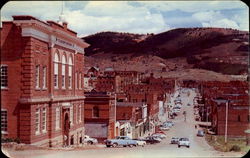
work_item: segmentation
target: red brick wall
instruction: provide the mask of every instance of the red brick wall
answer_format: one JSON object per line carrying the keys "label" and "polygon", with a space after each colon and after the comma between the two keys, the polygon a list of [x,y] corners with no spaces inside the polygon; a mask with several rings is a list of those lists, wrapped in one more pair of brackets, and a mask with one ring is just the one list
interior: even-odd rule
{"label": "red brick wall", "polygon": [[18,125],[17,126],[18,113],[18,101],[21,95],[21,66],[20,68],[21,62],[21,55],[23,52],[24,41],[21,37],[20,33],[21,29],[15,26],[11,24],[13,23],[3,23],[3,27],[1,30],[1,65],[5,63],[8,67],[8,88],[6,89],[1,89],[1,109],[5,109],[7,110],[8,122],[8,137],[15,138],[19,135],[17,135],[17,131]]}

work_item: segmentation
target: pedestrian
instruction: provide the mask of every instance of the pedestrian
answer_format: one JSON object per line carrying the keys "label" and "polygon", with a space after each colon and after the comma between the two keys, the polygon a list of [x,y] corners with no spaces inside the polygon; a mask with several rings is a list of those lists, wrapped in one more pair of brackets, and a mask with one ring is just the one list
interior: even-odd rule
{"label": "pedestrian", "polygon": [[197,129],[197,125],[195,125],[195,129]]}

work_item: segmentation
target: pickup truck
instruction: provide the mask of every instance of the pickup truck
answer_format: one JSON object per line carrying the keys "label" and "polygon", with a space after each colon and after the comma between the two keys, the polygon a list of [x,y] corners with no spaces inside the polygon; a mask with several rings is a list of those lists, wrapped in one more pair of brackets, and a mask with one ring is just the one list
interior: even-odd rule
{"label": "pickup truck", "polygon": [[97,144],[98,143],[97,139],[93,138],[89,137],[91,136],[85,135],[83,139],[83,142],[89,144],[90,145]]}
{"label": "pickup truck", "polygon": [[108,139],[104,141],[107,147],[111,147],[112,145],[112,147],[123,146],[125,147],[128,146],[130,147],[137,146],[137,142],[136,140],[132,140],[132,139],[126,136],[118,136],[114,139]]}

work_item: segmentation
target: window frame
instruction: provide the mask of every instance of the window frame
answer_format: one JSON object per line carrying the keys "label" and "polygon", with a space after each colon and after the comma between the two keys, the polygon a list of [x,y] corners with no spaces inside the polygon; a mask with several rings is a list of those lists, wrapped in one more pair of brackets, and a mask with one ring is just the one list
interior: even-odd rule
{"label": "window frame", "polygon": [[[1,89],[7,89],[8,87],[8,65],[4,64],[1,64],[0,70],[0,74],[1,78],[0,79],[1,85]],[[6,72],[3,76],[3,68],[6,68]],[[4,83],[6,83],[6,85],[2,85]]]}
{"label": "window frame", "polygon": [[40,128],[41,122],[40,123],[41,119],[41,110],[38,108],[37,107],[35,114],[35,135],[39,135],[41,133],[40,129],[41,131],[41,126]]}
{"label": "window frame", "polygon": [[[8,134],[8,113],[7,109],[1,109],[1,133],[4,134]],[[6,116],[4,115],[3,114],[4,111],[6,114]],[[5,125],[5,127],[2,126]],[[3,117],[4,116],[6,117]],[[7,130],[4,130],[5,129]]]}

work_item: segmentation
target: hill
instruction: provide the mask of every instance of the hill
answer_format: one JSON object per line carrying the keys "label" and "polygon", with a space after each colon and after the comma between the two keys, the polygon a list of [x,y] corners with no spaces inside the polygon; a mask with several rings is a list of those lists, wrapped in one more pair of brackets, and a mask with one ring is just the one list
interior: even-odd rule
{"label": "hill", "polygon": [[[103,66],[123,67],[134,67],[129,62],[137,61],[138,63],[134,64],[143,68],[142,72],[173,71],[193,68],[194,69],[203,69],[220,73],[232,75],[246,74],[248,71],[249,33],[247,32],[232,29],[216,28],[180,28],[157,34],[152,34],[142,35],[125,33],[107,32],[98,33],[84,38],[85,41],[91,45],[90,47],[86,49],[86,55],[90,57],[85,59],[91,59],[93,56],[96,60],[100,59],[99,63],[108,63]],[[148,57],[157,57],[158,61],[152,61],[148,60]],[[158,62],[162,63],[161,67],[153,66]],[[144,68],[149,67],[147,70]],[[104,62],[106,60],[109,62]]]}

